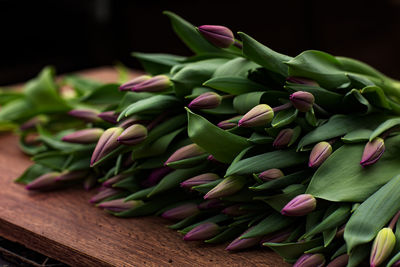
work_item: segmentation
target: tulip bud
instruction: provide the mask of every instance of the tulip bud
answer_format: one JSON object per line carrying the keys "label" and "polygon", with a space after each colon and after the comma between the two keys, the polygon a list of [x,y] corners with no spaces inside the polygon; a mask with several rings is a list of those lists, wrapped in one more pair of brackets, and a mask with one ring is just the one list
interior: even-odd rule
{"label": "tulip bud", "polygon": [[221,96],[214,92],[207,92],[202,94],[194,99],[189,103],[188,107],[192,109],[212,109],[217,107],[221,104],[222,98]]}
{"label": "tulip bud", "polygon": [[169,163],[195,157],[204,154],[205,152],[202,148],[195,144],[191,144],[183,147],[182,147],[174,152],[168,159],[165,163],[164,165],[166,165]]}
{"label": "tulip bud", "polygon": [[112,187],[113,185],[126,178],[130,175],[128,174],[124,173],[126,174],[119,174],[110,178],[103,182],[102,186],[107,187]]}
{"label": "tulip bud", "polygon": [[330,156],[332,152],[332,148],[330,144],[330,143],[323,141],[325,142],[320,142],[314,146],[310,154],[308,166],[313,168],[319,166]]}
{"label": "tulip bud", "polygon": [[285,207],[281,210],[281,214],[287,216],[303,216],[315,210],[316,206],[316,200],[312,195],[308,194],[301,194],[292,199],[290,202],[285,205]]}
{"label": "tulip bud", "polygon": [[99,115],[98,113],[98,117],[105,121],[110,123],[115,124],[119,121],[117,121],[118,117],[118,113],[117,115],[114,111],[107,111],[103,112],[102,111]]}
{"label": "tulip bud", "polygon": [[327,267],[346,267],[348,263],[349,256],[346,254],[344,254],[337,257],[328,264]]}
{"label": "tulip bud", "polygon": [[312,80],[300,77],[295,77],[291,76],[286,78],[286,81],[291,83],[302,84],[313,86],[318,86],[320,85],[316,82]]}
{"label": "tulip bud", "polygon": [[268,235],[263,237],[260,243],[261,243],[261,245],[265,243],[280,243],[284,241],[289,238],[289,237],[292,233],[292,231],[291,229],[287,230],[288,229],[274,233]]}
{"label": "tulip bud", "polygon": [[121,85],[119,88],[120,91],[128,91],[132,90],[133,87],[141,83],[150,79],[151,79],[151,76],[147,75],[143,75],[136,77],[129,81]]}
{"label": "tulip bud", "polygon": [[217,234],[218,234],[220,230],[218,225],[214,223],[210,222],[206,222],[197,226],[190,231],[185,235],[183,239],[186,241],[199,241],[206,240],[213,237]]}
{"label": "tulip bud", "polygon": [[260,241],[262,237],[255,237],[242,239],[241,237],[248,232],[254,228],[252,227],[247,230],[241,235],[231,242],[226,248],[226,250],[230,251],[234,251],[241,250],[252,247],[258,244],[259,244]]}
{"label": "tulip bud", "polygon": [[114,127],[107,129],[101,136],[95,148],[91,158],[91,166],[92,166],[98,161],[109,153],[113,150],[119,146],[117,139],[120,135],[122,133],[123,129],[119,127]]}
{"label": "tulip bud", "polygon": [[391,265],[391,267],[400,267],[400,260],[397,260],[396,262]]}
{"label": "tulip bud", "polygon": [[225,203],[223,201],[216,199],[211,199],[203,202],[198,205],[198,208],[202,210],[211,209],[216,209],[221,208],[225,206]]}
{"label": "tulip bud", "polygon": [[57,172],[49,172],[51,173],[47,173],[40,176],[34,180],[27,184],[26,189],[29,190],[37,190],[41,191],[42,190],[46,190],[54,188],[56,186],[57,182],[56,178],[61,174]]}
{"label": "tulip bud", "polygon": [[181,220],[196,214],[200,211],[199,210],[196,203],[187,203],[185,204],[184,204],[168,210],[164,212],[161,216],[164,218],[174,220]]}
{"label": "tulip bud", "polygon": [[393,250],[396,243],[396,238],[391,228],[387,227],[380,230],[375,239],[372,248],[370,258],[370,266],[373,267],[378,266],[388,258]]}
{"label": "tulip bud", "polygon": [[82,179],[86,177],[88,173],[88,171],[84,170],[80,170],[82,171],[65,171],[58,176],[55,180],[58,181],[71,181],[78,180]]}
{"label": "tulip bud", "polygon": [[335,235],[335,238],[340,238],[344,236],[345,226],[346,226],[345,224],[341,226],[337,231]]}
{"label": "tulip bud", "polygon": [[99,113],[98,111],[89,109],[75,109],[70,111],[69,110],[68,114],[79,119],[83,120],[87,122],[96,122],[100,121],[100,118],[98,117]]}
{"label": "tulip bud", "polygon": [[112,188],[104,188],[100,191],[90,199],[90,203],[96,203],[101,201],[105,199],[116,195],[123,191]]}
{"label": "tulip bud", "polygon": [[101,136],[104,132],[104,130],[100,128],[93,128],[89,129],[85,129],[81,130],[65,135],[62,139],[62,141],[71,143],[86,144],[94,143],[98,141]]}
{"label": "tulip bud", "polygon": [[311,93],[303,91],[299,91],[290,95],[290,100],[295,108],[300,111],[303,112],[308,112],[313,106],[315,99],[313,95]]}
{"label": "tulip bud", "polygon": [[242,177],[238,176],[229,176],[223,180],[206,194],[203,199],[209,199],[218,198],[231,195],[237,192],[243,188],[246,182],[246,179]]}
{"label": "tulip bud", "polygon": [[83,186],[84,190],[88,191],[96,186],[97,182],[97,180],[94,176],[90,175],[86,177],[83,183]]}
{"label": "tulip bud", "polygon": [[151,78],[133,86],[131,90],[135,92],[157,92],[162,91],[172,86],[172,83],[167,75],[158,75]]}
{"label": "tulip bud", "polygon": [[284,173],[279,169],[269,169],[259,174],[258,177],[259,178],[264,181],[269,181],[280,178],[284,176]]}
{"label": "tulip bud", "polygon": [[122,132],[120,136],[117,139],[119,143],[126,145],[135,145],[140,143],[147,138],[147,128],[140,124],[135,124],[131,126],[130,126]]}
{"label": "tulip bud", "polygon": [[376,137],[371,141],[367,143],[364,149],[364,150],[360,164],[364,167],[375,163],[380,159],[383,154],[385,150],[384,140],[380,137]]}
{"label": "tulip bud", "polygon": [[32,129],[39,125],[41,125],[47,122],[49,120],[44,116],[39,116],[41,115],[34,117],[25,122],[20,126],[20,130],[25,130]]}
{"label": "tulip bud", "polygon": [[194,186],[205,184],[212,182],[221,178],[216,174],[212,173],[205,173],[200,175],[199,175],[186,180],[180,184],[182,188],[183,187],[186,188],[190,188]]}
{"label": "tulip bud", "polygon": [[161,179],[174,170],[172,168],[164,166],[165,167],[158,168],[153,170],[145,180],[143,180],[141,184],[145,187],[149,187],[157,184]]}
{"label": "tulip bud", "polygon": [[294,267],[323,267],[325,263],[325,259],[323,255],[321,254],[303,254],[296,262],[293,266]]}
{"label": "tulip bud", "polygon": [[271,122],[274,116],[274,112],[270,106],[266,104],[259,104],[253,108],[248,112],[239,120],[238,125],[238,126],[242,127],[246,127],[265,126]]}
{"label": "tulip bud", "polygon": [[237,126],[238,125],[238,121],[243,117],[241,116],[235,116],[235,117],[222,121],[217,124],[218,127],[225,130],[230,129]]}
{"label": "tulip bud", "polygon": [[204,38],[214,45],[221,48],[227,48],[233,44],[235,43],[234,35],[233,35],[232,31],[228,28],[223,26],[213,25],[203,25],[198,27],[199,32],[201,33]]}
{"label": "tulip bud", "polygon": [[222,214],[223,213],[230,216],[239,216],[249,213],[246,211],[241,209],[241,205],[240,204],[236,204],[236,205],[229,206],[222,210]]}
{"label": "tulip bud", "polygon": [[118,127],[120,127],[124,129],[126,129],[131,126],[135,124],[139,124],[143,122],[144,121],[140,118],[136,116],[133,116],[131,117],[127,119],[126,119],[119,124]]}
{"label": "tulip bud", "polygon": [[139,200],[134,200],[126,201],[126,203],[124,198],[120,199],[117,199],[100,203],[97,207],[102,208],[111,212],[122,212],[141,206],[143,203],[143,201]]}
{"label": "tulip bud", "polygon": [[288,146],[293,136],[294,131],[293,130],[293,129],[288,128],[280,131],[278,135],[275,139],[273,143],[273,147],[278,148],[282,148]]}

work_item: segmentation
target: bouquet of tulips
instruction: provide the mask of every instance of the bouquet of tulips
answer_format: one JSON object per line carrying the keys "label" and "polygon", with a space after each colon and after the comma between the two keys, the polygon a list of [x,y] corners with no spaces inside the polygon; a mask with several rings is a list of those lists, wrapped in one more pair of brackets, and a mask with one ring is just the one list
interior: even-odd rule
{"label": "bouquet of tulips", "polygon": [[371,266],[400,266],[400,82],[391,79],[369,66],[356,60],[311,50],[292,57],[275,52],[244,33],[238,33],[239,41],[227,27],[206,25],[197,28],[171,12],[165,12],[178,36],[196,55],[187,58],[175,55],[134,53],[147,73],[132,80],[111,84],[103,84],[75,76],[67,76],[60,82],[56,82],[52,68],[45,68],[37,78],[27,83],[23,92],[0,91],[0,128],[4,130],[19,128],[21,150],[32,156],[35,163],[16,180],[29,190],[42,191],[57,189],[80,183],[88,190],[98,185],[98,192],[90,201],[113,215],[123,217],[142,216],[155,214],[174,221],[170,227],[184,234],[184,240],[211,243],[229,243],[226,250],[235,251],[258,246],[269,247],[295,266],[359,266],[369,261]]}

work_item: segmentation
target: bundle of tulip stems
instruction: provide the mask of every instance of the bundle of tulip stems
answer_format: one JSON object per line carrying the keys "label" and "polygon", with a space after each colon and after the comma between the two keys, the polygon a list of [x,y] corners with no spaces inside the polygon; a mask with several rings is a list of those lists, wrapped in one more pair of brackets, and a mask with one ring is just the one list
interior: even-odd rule
{"label": "bundle of tulip stems", "polygon": [[227,251],[236,251],[258,246],[272,249],[295,266],[359,266],[369,261],[370,266],[400,266],[400,125],[400,83],[356,60],[311,50],[292,57],[275,52],[240,31],[236,40],[231,30],[222,26],[205,25],[197,28],[171,12],[165,12],[171,21],[174,31],[196,55],[188,58],[174,55],[134,53],[148,74],[126,82],[124,71],[120,72],[123,83],[103,84],[76,76],[67,76],[60,82],[56,82],[52,68],[45,68],[37,78],[27,83],[23,92],[3,90],[0,95],[0,128],[4,130],[15,129],[20,135],[20,147],[36,162],[16,180],[26,184],[27,190],[44,191],[63,188],[80,183],[88,190],[99,185],[91,202],[113,215],[123,217],[158,215],[173,221],[171,227],[184,235],[184,240],[211,243],[228,243]]}

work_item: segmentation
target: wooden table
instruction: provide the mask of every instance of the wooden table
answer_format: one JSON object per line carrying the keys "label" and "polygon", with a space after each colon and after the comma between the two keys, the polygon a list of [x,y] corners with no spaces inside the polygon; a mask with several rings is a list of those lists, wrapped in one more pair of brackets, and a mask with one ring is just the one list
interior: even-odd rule
{"label": "wooden table", "polygon": [[[22,185],[13,183],[14,179],[20,175],[32,162],[17,147],[17,137],[10,134],[0,134],[0,236],[19,243],[29,248],[73,266],[249,266],[287,266],[280,257],[267,250],[255,250],[236,253],[229,253],[224,250],[225,245],[210,245],[198,242],[184,242],[180,234],[167,228],[165,220],[155,217],[124,219],[117,218],[107,214],[89,203],[89,199],[95,192],[86,192],[77,188],[47,193],[37,193],[27,192]],[[94,70],[82,72],[85,76],[109,82],[116,80],[116,72],[110,68],[102,68]]]}

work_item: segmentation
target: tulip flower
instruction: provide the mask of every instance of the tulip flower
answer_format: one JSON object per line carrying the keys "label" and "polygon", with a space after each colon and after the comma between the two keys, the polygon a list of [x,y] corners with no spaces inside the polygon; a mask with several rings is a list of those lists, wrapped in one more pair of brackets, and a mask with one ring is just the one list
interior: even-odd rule
{"label": "tulip flower", "polygon": [[303,254],[296,262],[293,266],[294,267],[323,267],[325,264],[325,257],[321,254]]}
{"label": "tulip flower", "polygon": [[332,151],[332,147],[329,142],[322,141],[324,142],[320,142],[314,146],[310,154],[308,165],[310,167],[314,168],[319,166],[331,155]]}
{"label": "tulip flower", "polygon": [[131,88],[132,91],[137,92],[156,92],[163,91],[168,88],[172,86],[172,83],[167,75],[158,75],[135,85]]}
{"label": "tulip flower", "polygon": [[350,256],[346,254],[342,254],[344,255],[341,255],[332,260],[327,266],[328,267],[346,267],[348,263],[349,257]]}
{"label": "tulip flower", "polygon": [[47,122],[49,120],[44,116],[39,116],[41,115],[34,117],[25,122],[20,126],[20,130],[23,130],[34,129],[36,126],[41,125]]}
{"label": "tulip flower", "polygon": [[126,201],[126,203],[124,198],[121,199],[117,199],[104,202],[103,202],[99,204],[98,205],[99,208],[102,208],[111,212],[122,212],[141,206],[143,203],[143,201],[139,200],[134,200]]}
{"label": "tulip flower", "polygon": [[284,173],[279,169],[274,168],[265,171],[259,174],[258,177],[259,178],[264,181],[268,181],[280,178],[284,176]]}
{"label": "tulip flower", "polygon": [[315,99],[313,95],[311,93],[302,91],[298,91],[290,95],[290,100],[294,107],[301,112],[308,112],[312,107],[314,103]]}
{"label": "tulip flower", "polygon": [[140,143],[147,138],[147,128],[140,124],[134,124],[125,129],[120,135],[117,139],[118,142],[125,145],[135,145]]}
{"label": "tulip flower", "polygon": [[294,198],[288,203],[287,203],[281,211],[281,214],[287,216],[302,216],[306,215],[311,212],[316,208],[316,200],[312,195],[308,194],[301,194],[303,195],[299,195]]}
{"label": "tulip flower", "polygon": [[229,176],[223,180],[206,194],[203,199],[209,199],[218,198],[231,195],[237,192],[243,188],[246,182],[246,179],[242,177],[238,176]]}
{"label": "tulip flower", "polygon": [[395,235],[390,227],[388,227],[380,230],[375,239],[372,248],[370,256],[370,266],[373,267],[378,266],[388,258],[393,250],[396,243],[396,239]]}
{"label": "tulip flower", "polygon": [[189,103],[188,107],[192,109],[212,109],[217,107],[221,104],[222,98],[221,96],[214,92],[207,92],[202,94],[194,99]]}
{"label": "tulip flower", "polygon": [[241,205],[240,204],[236,204],[236,205],[229,206],[222,210],[222,214],[223,213],[230,216],[239,216],[249,213],[245,210],[241,209]]}
{"label": "tulip flower", "polygon": [[112,187],[112,186],[120,181],[121,181],[126,178],[130,176],[128,175],[130,174],[123,173],[119,174],[110,178],[103,182],[102,186],[107,187]]}
{"label": "tulip flower", "polygon": [[383,154],[385,150],[385,146],[383,138],[377,137],[371,141],[366,144],[360,163],[363,167],[371,165],[375,163],[380,159]]}
{"label": "tulip flower", "polygon": [[95,148],[91,158],[91,166],[92,166],[98,161],[112,151],[119,146],[117,139],[121,134],[123,130],[122,128],[118,127],[113,127],[108,129],[101,135],[101,136]]}
{"label": "tulip flower", "polygon": [[180,184],[182,188],[183,187],[186,188],[190,188],[194,186],[200,185],[212,182],[221,178],[216,174],[212,173],[205,173],[200,175],[199,175],[186,180]]}
{"label": "tulip flower", "polygon": [[273,147],[278,148],[282,148],[288,146],[293,136],[294,131],[293,130],[293,129],[288,128],[280,131],[276,138],[275,138],[273,143]]}
{"label": "tulip flower", "polygon": [[221,48],[227,48],[236,42],[232,31],[228,28],[223,26],[215,25],[203,25],[198,27],[199,32],[201,33],[204,38],[214,45]]}
{"label": "tulip flower", "polygon": [[96,203],[101,201],[107,198],[112,197],[122,192],[122,191],[117,189],[111,188],[104,188],[95,195],[90,199],[90,203]]}
{"label": "tulip flower", "polygon": [[38,191],[51,189],[55,187],[58,184],[56,178],[61,174],[58,172],[52,172],[41,175],[37,178],[26,185],[28,186],[24,187],[28,190],[38,190]]}
{"label": "tulip flower", "polygon": [[70,111],[69,110],[68,114],[79,119],[83,120],[87,122],[99,122],[100,120],[99,116],[98,118],[99,113],[98,111],[90,109],[75,109]]}
{"label": "tulip flower", "polygon": [[132,90],[133,87],[141,83],[150,79],[151,79],[151,76],[147,75],[143,75],[136,77],[129,81],[121,85],[119,88],[120,91],[128,91]]}
{"label": "tulip flower", "polygon": [[216,209],[221,208],[225,206],[225,203],[222,201],[218,199],[210,199],[203,202],[198,205],[198,208],[202,210],[212,209]]}
{"label": "tulip flower", "polygon": [[86,144],[94,143],[98,141],[101,136],[104,132],[104,130],[100,128],[92,128],[88,129],[85,129],[81,130],[65,135],[62,139],[62,141],[71,143]]}
{"label": "tulip flower", "polygon": [[292,229],[285,229],[285,230],[273,233],[263,237],[260,243],[261,243],[261,245],[265,243],[280,243],[288,239],[289,237],[292,233]]}
{"label": "tulip flower", "polygon": [[222,121],[217,124],[218,127],[225,130],[230,129],[237,126],[238,125],[238,121],[243,117],[241,116],[235,116],[235,117]]}
{"label": "tulip flower", "polygon": [[117,121],[118,117],[118,114],[113,111],[104,111],[106,112],[102,112],[97,116],[107,122],[114,124],[115,124],[119,121]]}
{"label": "tulip flower", "polygon": [[199,225],[194,228],[185,235],[183,239],[186,241],[200,241],[209,239],[213,237],[217,234],[219,233],[220,229],[218,225],[214,223],[210,222],[206,222]]}
{"label": "tulip flower", "polygon": [[192,144],[182,147],[174,152],[167,160],[164,165],[166,165],[169,163],[195,157],[204,154],[205,152],[202,148],[195,144]]}
{"label": "tulip flower", "polygon": [[200,211],[199,210],[197,204],[193,203],[187,203],[178,206],[174,208],[168,210],[164,212],[161,216],[164,218],[172,220],[181,220],[196,214]]}
{"label": "tulip flower", "polygon": [[260,104],[254,107],[241,118],[238,123],[238,126],[243,127],[248,127],[265,126],[272,121],[272,120],[274,116],[274,112],[270,106],[266,104]]}
{"label": "tulip flower", "polygon": [[71,181],[78,180],[82,179],[86,177],[88,173],[89,172],[85,170],[81,170],[79,171],[65,171],[58,176],[57,176],[55,180],[58,181]]}
{"label": "tulip flower", "polygon": [[226,250],[230,251],[234,251],[246,249],[254,246],[259,244],[260,241],[262,237],[242,238],[241,237],[248,232],[254,228],[252,227],[247,230],[241,235],[231,242],[226,248]]}

